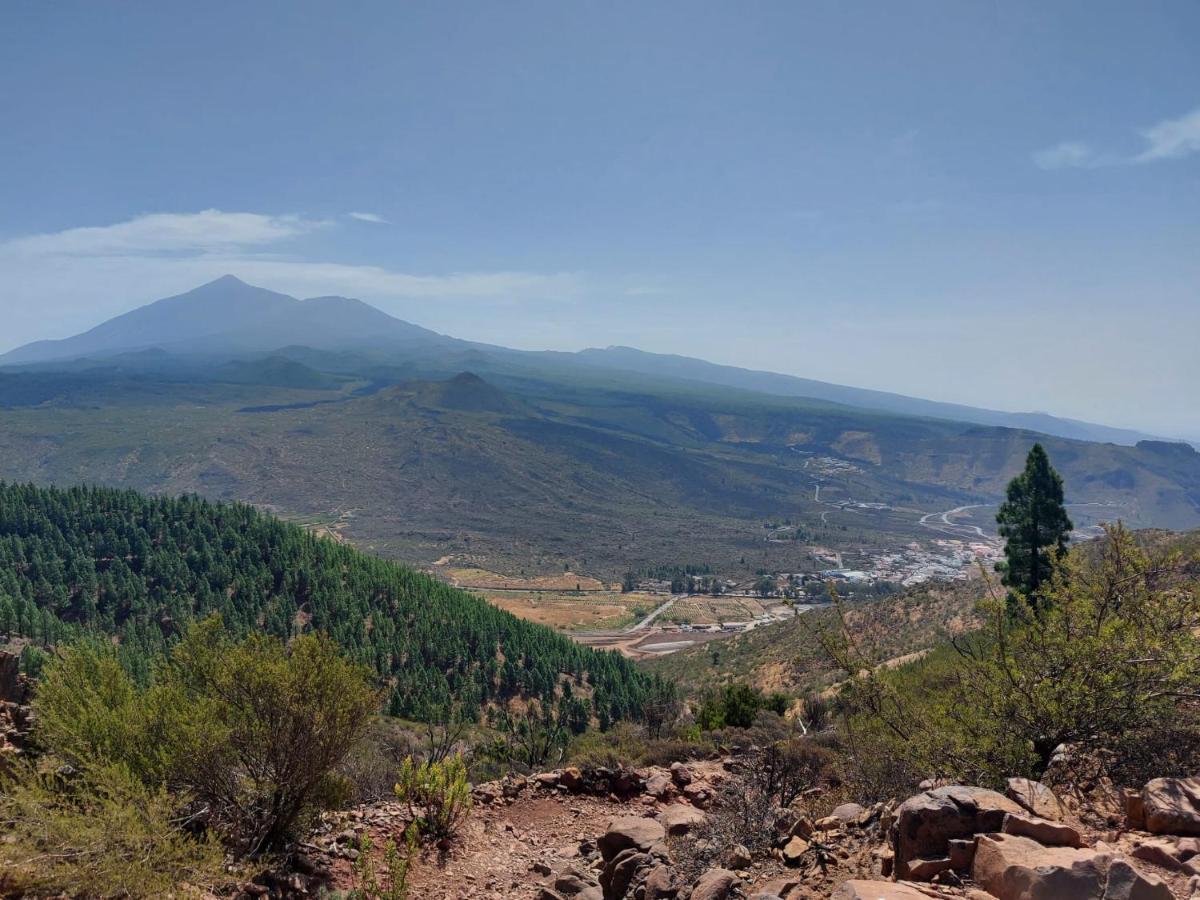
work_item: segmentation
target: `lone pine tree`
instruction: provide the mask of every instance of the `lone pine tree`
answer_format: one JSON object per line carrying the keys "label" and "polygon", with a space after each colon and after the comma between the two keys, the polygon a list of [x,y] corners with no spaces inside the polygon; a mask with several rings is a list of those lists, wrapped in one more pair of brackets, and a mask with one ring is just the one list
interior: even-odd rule
{"label": "lone pine tree", "polygon": [[1004,560],[996,567],[1002,574],[1002,581],[1010,590],[1010,597],[1022,596],[1036,608],[1038,591],[1049,578],[1054,562],[1065,553],[1068,536],[1073,526],[1065,510],[1062,478],[1050,464],[1049,458],[1040,443],[1035,443],[1028,454],[1024,471],[1008,484],[1006,500],[997,513],[1000,535],[1006,539]]}

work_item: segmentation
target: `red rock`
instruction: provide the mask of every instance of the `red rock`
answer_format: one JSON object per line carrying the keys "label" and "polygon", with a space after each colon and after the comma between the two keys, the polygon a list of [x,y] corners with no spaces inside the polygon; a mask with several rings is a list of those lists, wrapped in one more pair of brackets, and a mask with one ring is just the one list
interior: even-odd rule
{"label": "red rock", "polygon": [[739,883],[739,879],[734,872],[720,868],[710,870],[700,877],[693,887],[690,900],[726,900],[731,897],[734,886]]}
{"label": "red rock", "polygon": [[1080,847],[1082,843],[1081,835],[1077,830],[1069,826],[1034,816],[1013,813],[1006,815],[1001,829],[1003,833],[1027,837],[1046,845]]}
{"label": "red rock", "polygon": [[1200,777],[1187,778],[1159,778],[1148,782],[1143,789],[1142,796],[1147,830],[1155,834],[1200,835]]}
{"label": "red rock", "polygon": [[1104,900],[1173,900],[1173,895],[1168,885],[1156,876],[1138,872],[1125,859],[1114,859],[1108,869],[1104,896]]}
{"label": "red rock", "polygon": [[1005,794],[1033,814],[1043,819],[1060,820],[1068,814],[1066,807],[1050,788],[1040,782],[1025,778],[1009,778],[1007,782]]}
{"label": "red rock", "polygon": [[832,895],[831,900],[931,900],[928,895],[906,884],[888,881],[856,880],[845,881]]}
{"label": "red rock", "polygon": [[1029,838],[1011,835],[979,835],[971,874],[978,885],[1001,900],[1095,900],[1102,897],[1109,858],[1092,850],[1057,847],[1048,849]]}
{"label": "red rock", "polygon": [[797,865],[805,852],[807,852],[810,846],[808,841],[798,836],[792,838],[786,843],[782,849],[782,857],[784,862],[788,865]]}
{"label": "red rock", "polygon": [[686,804],[676,803],[664,807],[658,817],[658,821],[664,828],[667,834],[675,836],[686,834],[699,828],[705,824],[706,820],[705,814],[694,807]]}
{"label": "red rock", "polygon": [[831,811],[831,817],[844,824],[850,824],[854,823],[862,817],[866,811],[860,804],[854,803],[846,803],[840,805]]}
{"label": "red rock", "polygon": [[676,785],[682,788],[689,784],[693,781],[693,775],[691,769],[680,762],[673,762],[670,767],[670,773],[672,778]]}
{"label": "red rock", "polygon": [[891,832],[895,861],[895,872],[899,878],[908,878],[910,862],[921,858],[941,859],[948,857],[948,841],[957,838],[971,838],[974,834],[1000,831],[1005,814],[1024,812],[1021,806],[996,792],[981,788],[965,786],[947,786],[927,791],[909,798],[898,808]]}
{"label": "red rock", "polygon": [[662,772],[658,772],[649,776],[646,781],[646,793],[657,799],[666,799],[675,794],[675,786],[669,774]]}
{"label": "red rock", "polygon": [[623,850],[632,848],[642,851],[648,851],[651,847],[665,839],[666,833],[663,825],[652,819],[637,817],[617,817],[610,822],[606,831],[596,842],[605,861],[610,860]]}
{"label": "red rock", "polygon": [[813,823],[807,816],[802,816],[798,818],[789,831],[789,836],[798,836],[807,839],[813,835],[815,828]]}

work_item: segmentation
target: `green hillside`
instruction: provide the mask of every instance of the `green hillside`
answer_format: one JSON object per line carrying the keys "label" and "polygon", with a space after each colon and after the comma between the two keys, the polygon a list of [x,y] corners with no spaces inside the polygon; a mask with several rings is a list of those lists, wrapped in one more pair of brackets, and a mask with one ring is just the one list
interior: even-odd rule
{"label": "green hillside", "polygon": [[[172,382],[150,378],[106,382],[98,373],[86,387],[72,388],[66,375],[52,401],[37,405],[15,402],[0,411],[0,479],[61,484],[92,482],[168,494],[195,492],[210,498],[245,501],[303,521],[327,526],[381,555],[427,565],[444,557],[510,574],[578,571],[616,581],[624,570],[705,562],[734,576],[812,568],[809,547],[893,547],[944,535],[918,525],[922,515],[963,505],[996,503],[1033,441],[1041,439],[1070,487],[1071,512],[1078,525],[1120,518],[1137,527],[1189,528],[1200,524],[1200,455],[1185,445],[1122,446],[1043,437],[1023,431],[877,413],[826,403],[694,385],[657,386],[612,372],[602,381],[547,381],[512,373],[393,383],[349,380],[340,390],[287,389],[271,385]],[[769,541],[763,523],[788,520],[804,527],[804,541]],[[332,362],[314,355],[304,363],[313,371]]]}
{"label": "green hillside", "polygon": [[517,619],[468,594],[405,567],[360,552],[240,504],[213,503],[200,497],[150,498],[132,491],[80,487],[64,490],[0,483],[0,630],[50,643],[87,632],[115,636],[129,668],[145,675],[152,659],[193,619],[216,611],[237,635],[260,629],[284,638],[311,629],[325,630],[352,656],[375,669],[391,685],[390,712],[418,718],[454,698],[475,716],[486,706],[515,697],[555,698],[565,678],[572,683],[574,703],[590,702],[590,711],[602,721],[634,716],[649,680],[618,655],[585,649],[543,627]]}

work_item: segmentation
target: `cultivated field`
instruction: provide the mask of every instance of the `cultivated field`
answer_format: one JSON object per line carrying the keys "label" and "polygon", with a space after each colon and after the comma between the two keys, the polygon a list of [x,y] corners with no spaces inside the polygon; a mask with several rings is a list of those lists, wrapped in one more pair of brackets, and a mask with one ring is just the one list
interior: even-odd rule
{"label": "cultivated field", "polygon": [[571,592],[482,590],[477,592],[494,605],[522,618],[567,632],[620,630],[633,625],[663,602],[663,596],[637,593],[601,592],[579,594]]}

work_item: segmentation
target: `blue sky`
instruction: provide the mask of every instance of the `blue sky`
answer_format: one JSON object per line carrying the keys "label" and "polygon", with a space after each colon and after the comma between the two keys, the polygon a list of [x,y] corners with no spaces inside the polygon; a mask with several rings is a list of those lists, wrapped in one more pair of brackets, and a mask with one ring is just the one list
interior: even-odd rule
{"label": "blue sky", "polygon": [[345,293],[442,332],[529,349],[625,345],[1003,409],[1036,410],[1200,438],[1200,21],[1200,3],[944,2],[933,3],[202,3],[4,3],[0,21],[0,351],[39,337],[59,337],[226,272],[300,296]]}

